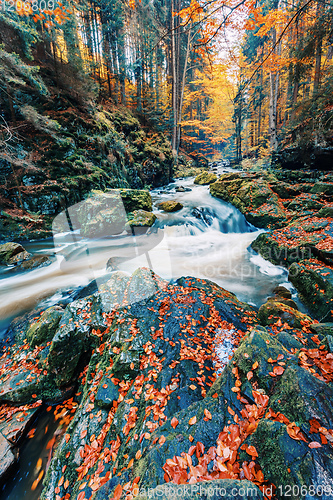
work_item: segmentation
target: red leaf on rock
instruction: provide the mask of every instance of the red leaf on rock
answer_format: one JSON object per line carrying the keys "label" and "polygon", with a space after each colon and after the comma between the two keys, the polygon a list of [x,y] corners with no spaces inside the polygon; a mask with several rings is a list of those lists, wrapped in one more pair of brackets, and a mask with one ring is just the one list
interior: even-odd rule
{"label": "red leaf on rock", "polygon": [[175,429],[176,427],[179,423],[180,422],[176,419],[178,418],[173,417],[171,421],[171,426]]}

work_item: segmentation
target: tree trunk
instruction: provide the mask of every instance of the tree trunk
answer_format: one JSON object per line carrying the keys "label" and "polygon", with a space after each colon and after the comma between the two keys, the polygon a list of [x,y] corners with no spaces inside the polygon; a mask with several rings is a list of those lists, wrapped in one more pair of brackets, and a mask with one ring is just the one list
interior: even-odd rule
{"label": "tree trunk", "polygon": [[178,115],[177,108],[177,78],[176,55],[175,32],[175,23],[173,14],[174,10],[174,2],[175,1],[171,0],[171,55],[172,77],[172,107],[173,117],[172,136],[172,140],[171,145],[175,155],[176,155],[177,131],[177,119]]}
{"label": "tree trunk", "polygon": [[182,108],[183,108],[184,93],[185,89],[186,79],[187,68],[190,51],[191,37],[191,32],[192,22],[188,27],[188,35],[186,52],[183,71],[183,72],[180,95],[179,110],[178,124],[177,131],[177,146],[176,144],[177,153],[178,155],[180,145],[181,135]]}
{"label": "tree trunk", "polygon": [[[270,143],[270,147],[271,151],[275,151],[278,145],[277,134],[277,104],[279,84],[279,71],[274,72],[270,71],[270,91],[269,114],[269,125]],[[276,41],[276,31],[274,27],[273,29],[272,44],[275,45]],[[277,55],[281,55],[281,43],[279,43],[276,52],[274,51]]]}

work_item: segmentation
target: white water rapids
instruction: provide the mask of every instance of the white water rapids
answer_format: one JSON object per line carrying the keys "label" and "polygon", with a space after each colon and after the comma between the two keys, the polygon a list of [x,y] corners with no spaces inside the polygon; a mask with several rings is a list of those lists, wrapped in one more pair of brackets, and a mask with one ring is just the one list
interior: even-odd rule
{"label": "white water rapids", "polygon": [[[25,272],[19,272],[14,268],[0,269],[0,329],[5,326],[10,318],[34,307],[42,301],[42,305],[55,303],[65,294],[79,286],[85,286],[94,278],[99,282],[107,275],[106,264],[110,257],[117,257],[118,269],[131,273],[140,266],[150,267],[160,276],[167,279],[174,279],[184,275],[210,279],[235,294],[240,300],[257,305],[263,304],[276,285],[282,283],[290,288],[287,278],[287,271],[266,261],[249,249],[250,244],[261,232],[246,222],[244,216],[231,205],[209,195],[209,186],[198,186],[193,184],[193,178],[179,180],[163,188],[152,190],[152,195],[159,233],[135,238],[130,236],[89,241],[82,239],[77,242],[73,240],[73,235],[57,235],[54,246],[47,242],[31,243],[25,246],[28,250],[53,255],[54,262],[47,267]],[[173,213],[167,213],[158,209],[158,204],[166,200],[177,200],[183,204],[183,209]],[[187,192],[175,192],[179,185],[192,190]]]}

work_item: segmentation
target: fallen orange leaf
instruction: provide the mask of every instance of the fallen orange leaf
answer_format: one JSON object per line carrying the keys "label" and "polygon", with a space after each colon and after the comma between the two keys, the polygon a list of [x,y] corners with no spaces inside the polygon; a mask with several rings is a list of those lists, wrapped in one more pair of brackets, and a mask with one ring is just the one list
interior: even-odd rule
{"label": "fallen orange leaf", "polygon": [[197,421],[197,417],[195,416],[191,418],[188,423],[189,423],[190,426],[194,425]]}

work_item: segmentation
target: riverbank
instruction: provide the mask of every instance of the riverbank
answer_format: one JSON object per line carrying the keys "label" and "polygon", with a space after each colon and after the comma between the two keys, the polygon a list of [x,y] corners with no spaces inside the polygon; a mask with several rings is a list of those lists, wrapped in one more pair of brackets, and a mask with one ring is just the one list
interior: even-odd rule
{"label": "riverbank", "polygon": [[[209,493],[194,488],[206,484],[214,493],[208,498],[286,498],[291,490],[294,498],[302,498],[304,492],[326,499],[331,497],[328,489],[333,482],[332,458],[333,418],[331,410],[333,400],[332,327],[298,311],[289,291],[282,285],[265,291],[271,298],[259,308],[242,302],[226,289],[200,277],[179,278],[171,282],[142,267],[131,276],[118,270],[104,283],[99,282],[98,291],[82,291],[81,298],[30,314],[13,324],[5,341],[0,376],[0,397],[4,415],[14,405],[27,413],[65,401],[64,407],[69,417],[63,424],[47,472],[41,475],[38,485],[44,480],[42,498],[102,499],[107,498],[170,498],[171,494],[206,499]],[[210,186],[211,191],[226,192],[231,181],[238,191],[230,191],[244,214],[262,207],[267,199],[267,190],[272,191],[270,203],[285,207],[280,198],[272,189],[273,181],[264,174],[229,172]],[[187,199],[185,180],[181,192],[178,185],[162,192],[156,203],[173,198],[177,192],[183,207],[181,211],[160,216],[159,225],[178,224],[182,217],[202,224],[213,215],[201,209],[197,214]],[[9,466],[15,467],[15,443],[4,440]],[[256,242],[285,229],[279,227],[258,236]],[[287,224],[294,215],[285,210]],[[4,428],[10,424],[3,418]],[[20,434],[28,432],[28,424]]]}

